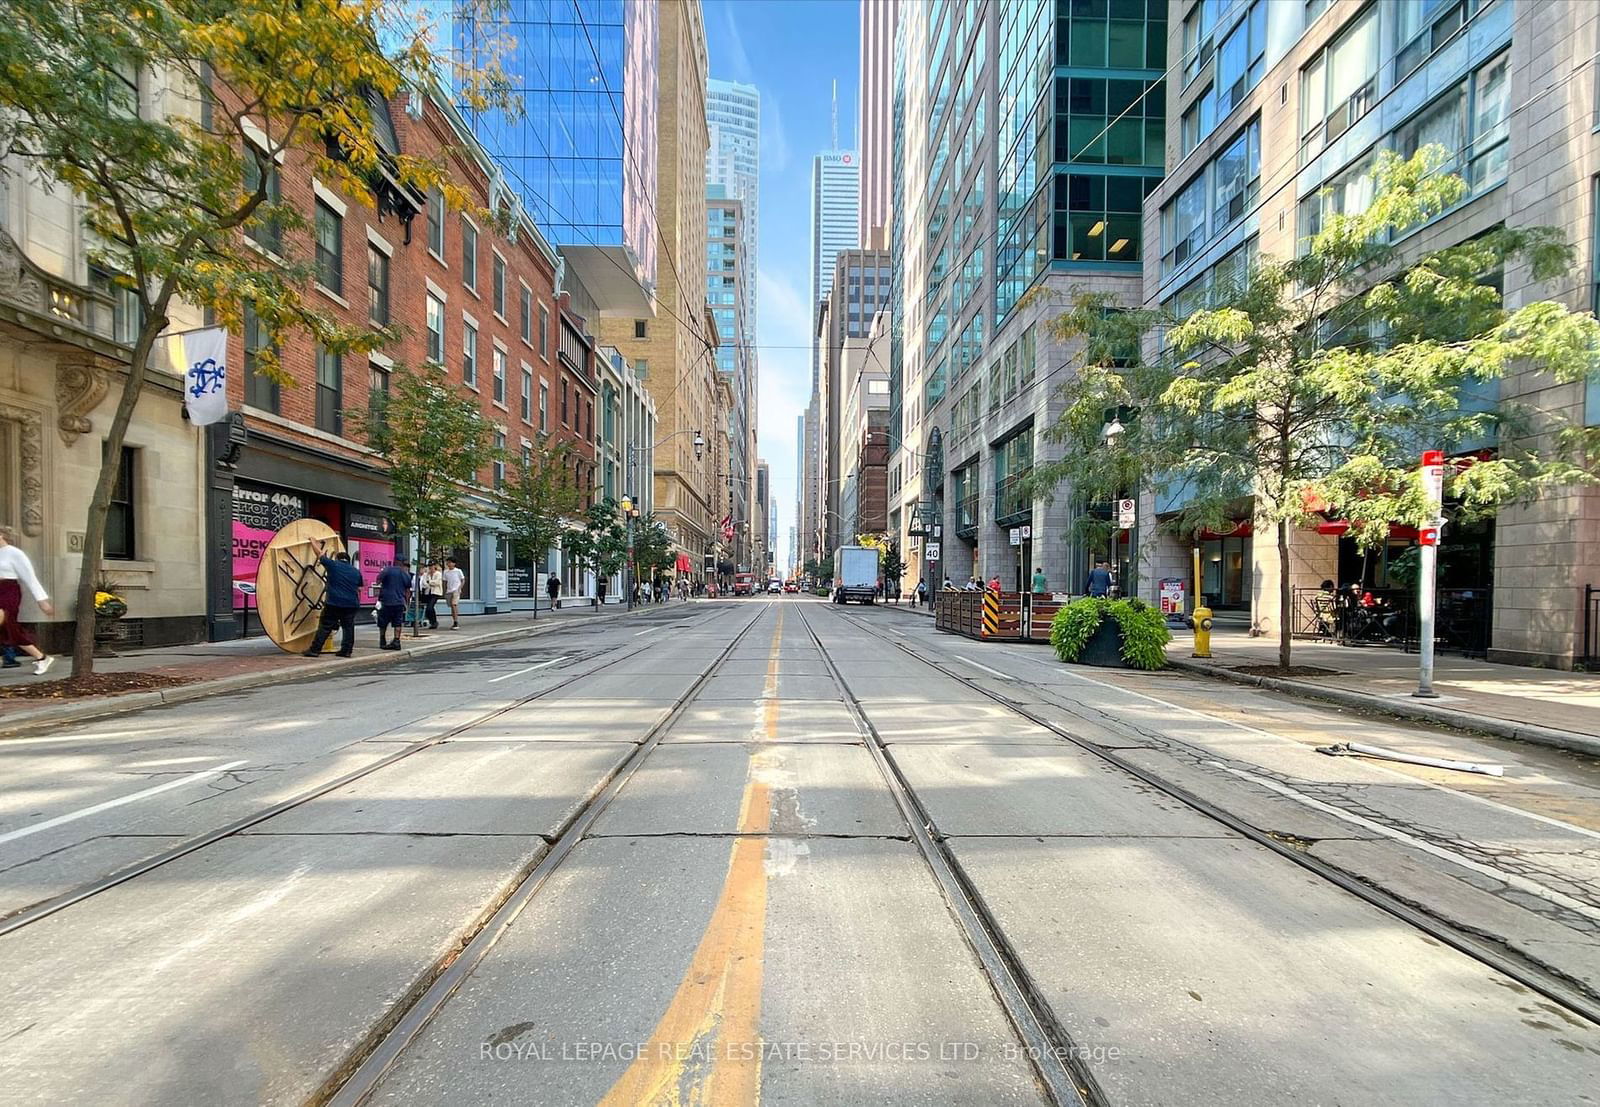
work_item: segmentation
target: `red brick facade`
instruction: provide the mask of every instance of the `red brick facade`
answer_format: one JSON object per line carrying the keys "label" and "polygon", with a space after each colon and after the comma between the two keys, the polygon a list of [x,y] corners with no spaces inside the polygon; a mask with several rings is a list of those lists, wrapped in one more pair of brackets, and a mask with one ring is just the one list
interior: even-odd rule
{"label": "red brick facade", "polygon": [[[592,409],[595,385],[592,339],[579,365],[557,354],[565,297],[555,293],[556,267],[547,247],[525,226],[510,240],[468,213],[444,210],[436,230],[433,224],[439,209],[426,202],[408,224],[393,212],[381,213],[315,179],[310,155],[290,149],[279,166],[281,199],[306,214],[311,227],[283,232],[288,255],[314,261],[319,204],[324,218],[335,215],[340,273],[330,289],[319,281],[309,295],[317,307],[347,326],[369,326],[369,251],[386,258],[389,319],[403,334],[376,356],[346,355],[339,367],[339,396],[325,395],[319,428],[317,347],[305,331],[277,336],[279,358],[293,383],[276,389],[275,411],[262,394],[246,398],[246,372],[230,373],[230,405],[245,413],[248,430],[317,451],[329,465],[343,462],[358,469],[381,473],[382,461],[364,446],[358,429],[332,412],[367,408],[373,385],[391,364],[419,365],[429,357],[428,298],[443,303],[443,364],[462,393],[476,398],[485,416],[503,433],[510,465],[541,429],[574,446],[583,488],[593,484],[594,456]],[[401,150],[428,157],[445,150],[455,178],[482,208],[489,205],[490,178],[444,113],[429,102],[421,120],[411,118],[401,97],[388,106]],[[586,419],[561,423],[556,410],[563,383],[570,394],[587,397]],[[230,364],[244,366],[245,335],[230,337]],[[468,238],[476,238],[475,265],[468,274]],[[465,345],[470,327],[477,337],[470,365]],[[493,486],[493,470],[478,475],[483,486]],[[545,422],[541,427],[541,386],[547,399]],[[497,358],[503,360],[503,380],[496,385]],[[503,303],[496,304],[496,281],[503,283]]]}

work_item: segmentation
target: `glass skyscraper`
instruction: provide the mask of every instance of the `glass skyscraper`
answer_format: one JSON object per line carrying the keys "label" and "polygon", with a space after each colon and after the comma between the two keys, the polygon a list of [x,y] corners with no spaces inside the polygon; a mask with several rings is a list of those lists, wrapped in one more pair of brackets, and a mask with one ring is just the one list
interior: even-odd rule
{"label": "glass skyscraper", "polygon": [[[501,63],[521,104],[521,114],[464,110],[475,133],[505,170],[508,186],[519,192],[529,213],[587,286],[607,300],[619,277],[630,275],[639,288],[651,289],[656,281],[657,233],[654,206],[658,168],[656,121],[659,95],[658,12],[652,0],[511,0],[503,20],[486,38],[505,37],[511,42]],[[473,49],[473,24],[458,15],[455,30],[458,49]]]}
{"label": "glass skyscraper", "polygon": [[707,82],[706,113],[709,135],[707,162],[707,186],[721,186],[724,196],[741,201],[743,205],[743,267],[750,276],[745,289],[745,326],[747,333],[754,335],[756,327],[756,283],[754,279],[758,264],[760,93],[754,86],[713,78]]}

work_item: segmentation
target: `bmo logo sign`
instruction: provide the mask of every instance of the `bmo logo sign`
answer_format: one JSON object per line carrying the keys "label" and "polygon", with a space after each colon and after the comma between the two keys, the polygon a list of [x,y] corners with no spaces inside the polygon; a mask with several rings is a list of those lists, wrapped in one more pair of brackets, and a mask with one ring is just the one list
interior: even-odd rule
{"label": "bmo logo sign", "polygon": [[843,165],[847,166],[853,164],[853,153],[831,153],[822,155],[823,164]]}

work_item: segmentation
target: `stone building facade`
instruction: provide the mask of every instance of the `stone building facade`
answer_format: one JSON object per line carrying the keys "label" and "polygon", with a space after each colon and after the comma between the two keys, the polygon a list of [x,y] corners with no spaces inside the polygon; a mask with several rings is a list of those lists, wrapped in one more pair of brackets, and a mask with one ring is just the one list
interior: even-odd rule
{"label": "stone building facade", "polygon": [[[1167,179],[1145,208],[1145,276],[1145,297],[1183,314],[1205,304],[1214,284],[1240,274],[1255,256],[1293,257],[1326,212],[1358,210],[1371,196],[1370,162],[1381,148],[1407,154],[1435,142],[1456,154],[1450,170],[1464,175],[1470,191],[1455,208],[1405,235],[1397,245],[1409,259],[1501,226],[1556,226],[1577,250],[1578,265],[1565,279],[1538,285],[1522,267],[1501,276],[1507,309],[1550,298],[1582,310],[1596,305],[1600,90],[1591,60],[1600,31],[1600,6],[1531,0],[1480,0],[1427,4],[1325,0],[1304,4],[1172,2],[1168,24]],[[1440,553],[1441,618],[1468,625],[1493,659],[1570,668],[1582,650],[1584,585],[1600,583],[1600,492],[1568,487],[1501,511],[1491,524],[1446,527]],[[1212,601],[1247,614],[1255,630],[1276,634],[1279,623],[1276,553],[1265,537],[1257,544],[1247,509],[1230,533],[1200,535],[1204,590]],[[1396,530],[1386,550],[1362,559],[1334,521],[1292,535],[1293,586],[1314,589],[1324,578],[1379,589],[1393,585],[1387,566],[1415,546],[1412,537]],[[1530,365],[1501,381],[1500,396],[1464,397],[1463,403],[1515,402],[1591,425],[1600,420],[1600,385],[1557,385]],[[1154,523],[1176,505],[1146,497],[1141,539],[1148,565],[1141,579],[1187,574],[1192,544],[1156,531]]]}

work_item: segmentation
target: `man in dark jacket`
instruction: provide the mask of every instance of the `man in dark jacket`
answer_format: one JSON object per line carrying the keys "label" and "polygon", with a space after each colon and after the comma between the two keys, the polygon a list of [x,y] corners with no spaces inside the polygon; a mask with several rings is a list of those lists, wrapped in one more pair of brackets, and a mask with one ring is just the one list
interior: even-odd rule
{"label": "man in dark jacket", "polygon": [[[378,593],[378,617],[377,621],[381,649],[392,650],[401,650],[401,636],[406,606],[409,602],[411,590],[411,577],[408,560],[402,558],[380,570],[376,582]],[[387,641],[387,630],[392,627],[394,631],[393,642]]]}
{"label": "man in dark jacket", "polygon": [[310,648],[305,651],[305,656],[314,657],[320,655],[335,626],[341,630],[339,657],[352,657],[355,634],[355,617],[360,605],[361,573],[350,561],[349,555],[341,550],[333,559],[324,554],[324,543],[314,540],[311,547],[326,575],[325,596],[317,630]]}
{"label": "man in dark jacket", "polygon": [[1089,573],[1086,583],[1086,591],[1090,597],[1103,598],[1109,596],[1113,583],[1113,579],[1107,560],[1099,559]]}

